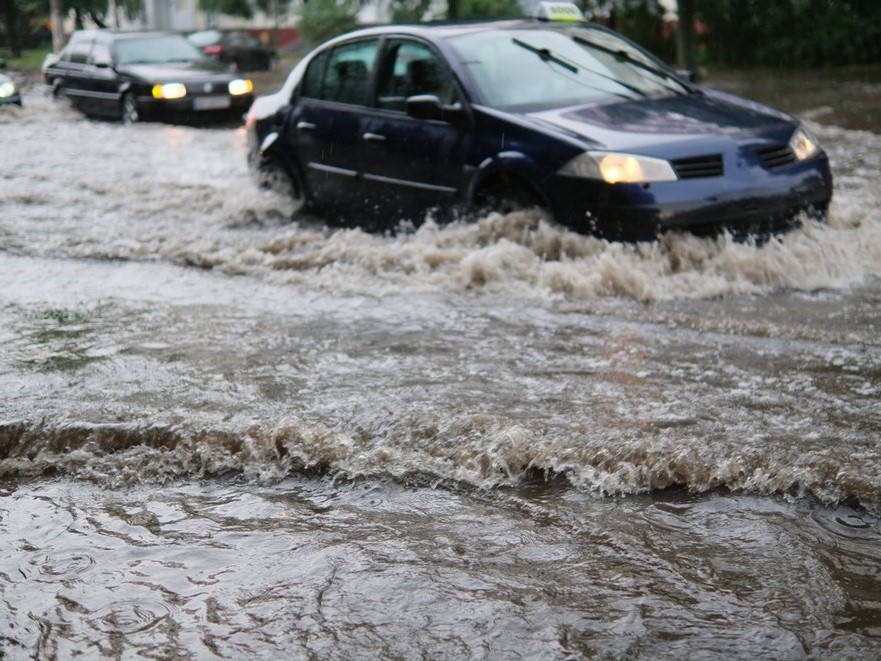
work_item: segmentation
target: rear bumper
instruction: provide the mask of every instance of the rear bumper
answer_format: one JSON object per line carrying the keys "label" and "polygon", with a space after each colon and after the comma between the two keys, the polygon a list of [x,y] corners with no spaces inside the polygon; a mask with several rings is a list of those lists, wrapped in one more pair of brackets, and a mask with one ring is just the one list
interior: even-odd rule
{"label": "rear bumper", "polygon": [[824,216],[832,195],[832,178],[827,158],[823,156],[773,172],[753,169],[718,178],[686,180],[657,184],[616,184],[554,176],[551,185],[555,214],[562,223],[580,232],[590,233],[614,240],[650,240],[665,232],[678,230],[706,234],[727,230],[735,234],[765,233],[785,230],[797,224],[797,217],[803,212]]}

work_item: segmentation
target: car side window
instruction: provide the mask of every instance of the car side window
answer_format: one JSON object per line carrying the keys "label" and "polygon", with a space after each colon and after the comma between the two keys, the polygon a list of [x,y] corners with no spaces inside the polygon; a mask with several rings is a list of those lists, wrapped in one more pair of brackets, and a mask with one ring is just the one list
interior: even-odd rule
{"label": "car side window", "polygon": [[378,50],[378,40],[372,39],[341,45],[331,52],[325,68],[319,98],[324,100],[357,105],[367,105],[370,76]]}
{"label": "car side window", "polygon": [[88,56],[92,47],[93,41],[91,40],[82,40],[71,45],[67,59],[72,63],[86,64]]}
{"label": "car side window", "polygon": [[404,111],[407,97],[419,95],[434,95],[444,104],[453,104],[457,99],[456,87],[449,68],[436,52],[427,45],[416,41],[395,39],[389,42],[384,52],[382,66],[380,70],[377,92],[377,105],[381,108]]}
{"label": "car side window", "polygon": [[325,51],[316,56],[309,64],[303,76],[302,82],[300,86],[300,96],[311,98],[321,98],[321,87],[325,66],[329,52]]}
{"label": "car side window", "polygon": [[96,42],[88,58],[89,64],[110,64],[111,60],[111,55],[109,47],[106,43],[98,43]]}

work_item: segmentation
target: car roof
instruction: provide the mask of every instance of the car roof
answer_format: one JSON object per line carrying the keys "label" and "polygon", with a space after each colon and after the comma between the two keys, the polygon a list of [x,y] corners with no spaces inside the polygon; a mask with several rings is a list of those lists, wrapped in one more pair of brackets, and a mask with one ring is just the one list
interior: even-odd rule
{"label": "car roof", "polygon": [[351,36],[355,34],[368,34],[373,33],[380,34],[404,32],[414,34],[433,35],[446,37],[492,29],[517,28],[557,25],[547,21],[528,18],[509,18],[505,19],[446,20],[422,22],[418,23],[386,24],[364,27],[349,32],[344,36]]}

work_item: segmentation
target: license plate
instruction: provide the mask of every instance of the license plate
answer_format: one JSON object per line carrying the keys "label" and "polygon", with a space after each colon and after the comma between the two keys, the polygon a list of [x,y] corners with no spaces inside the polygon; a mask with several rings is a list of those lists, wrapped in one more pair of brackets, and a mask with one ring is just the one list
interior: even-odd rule
{"label": "license plate", "polygon": [[228,108],[231,104],[231,99],[227,96],[216,96],[212,97],[198,97],[193,100],[193,106],[194,110],[212,110]]}

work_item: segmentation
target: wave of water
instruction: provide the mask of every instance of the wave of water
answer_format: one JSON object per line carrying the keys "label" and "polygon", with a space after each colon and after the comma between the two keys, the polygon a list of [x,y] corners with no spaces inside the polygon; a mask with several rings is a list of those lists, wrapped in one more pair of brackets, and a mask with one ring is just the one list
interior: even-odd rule
{"label": "wave of water", "polygon": [[735,450],[729,446],[721,457],[718,445],[710,440],[706,448],[682,438],[681,428],[675,435],[663,433],[682,424],[657,422],[653,441],[620,438],[566,439],[538,435],[520,425],[491,416],[471,415],[443,423],[415,425],[415,421],[390,422],[382,435],[371,436],[367,429],[359,436],[296,418],[272,425],[262,425],[238,432],[124,424],[46,423],[6,422],[0,428],[0,479],[29,479],[62,474],[114,487],[138,484],[160,484],[178,480],[238,477],[266,485],[294,475],[327,476],[347,480],[366,478],[422,485],[465,485],[482,489],[562,481],[582,491],[600,496],[634,494],[681,487],[695,493],[722,490],[803,498],[811,497],[828,504],[855,502],[873,512],[881,512],[881,479],[870,463],[861,470],[832,454],[775,446]]}
{"label": "wave of water", "polygon": [[[554,308],[547,301],[571,306],[601,299],[623,301],[620,326],[596,329],[579,319],[572,333],[596,334],[592,347],[525,324],[522,335],[500,335],[480,353],[484,320],[478,320],[463,341],[478,347],[476,356],[450,341],[470,313],[445,326],[442,311],[419,324],[447,331],[439,354],[450,353],[449,364],[429,358],[406,371],[392,359],[406,354],[398,345],[380,347],[387,353],[362,363],[337,344],[310,346],[317,362],[352,361],[351,372],[323,363],[309,375],[339,389],[350,375],[364,383],[354,406],[328,387],[330,404],[314,404],[279,414],[243,387],[207,403],[219,410],[253,406],[261,424],[176,424],[163,420],[161,402],[129,416],[152,421],[111,423],[75,422],[109,387],[140,388],[117,375],[144,353],[145,337],[125,338],[133,313],[128,293],[112,323],[114,352],[89,356],[97,367],[76,373],[93,388],[71,394],[71,410],[34,420],[17,415],[0,428],[0,477],[27,478],[60,472],[111,484],[233,474],[264,481],[310,471],[350,479],[365,477],[466,484],[482,488],[560,479],[593,494],[635,493],[677,486],[814,496],[827,503],[852,499],[877,510],[881,495],[871,399],[878,387],[871,341],[858,346],[834,343],[864,341],[841,332],[829,345],[804,345],[812,338],[829,342],[828,319],[813,319],[817,333],[793,329],[772,346],[752,347],[751,336],[774,336],[781,326],[760,330],[774,311],[768,310],[751,326],[731,309],[688,308],[683,312],[636,305],[721,300],[743,295],[841,290],[881,277],[881,136],[812,124],[832,159],[837,182],[828,224],[812,224],[760,245],[674,234],[654,243],[615,244],[565,231],[530,211],[441,225],[431,221],[387,235],[333,228],[313,219],[289,220],[278,200],[258,193],[247,177],[242,130],[145,125],[131,128],[87,120],[43,98],[0,118],[7,150],[0,172],[0,243],[5,253],[38,260],[19,273],[24,305],[52,297],[40,290],[54,261],[179,265],[243,280],[290,292],[316,292],[324,297],[320,317],[343,296],[402,297],[480,295],[511,300],[534,317]],[[370,380],[382,369],[411,381],[440,364],[449,382],[434,404],[392,398],[398,410],[382,411],[376,401],[388,382]],[[449,385],[478,358],[524,389],[536,381],[534,400],[522,400],[485,377],[497,411],[482,410],[478,396]],[[23,374],[48,369],[28,341],[7,330],[10,360]],[[231,286],[221,279],[208,286],[197,283],[186,302],[235,306],[216,290]],[[217,319],[197,324],[185,316],[172,330],[197,345]],[[775,358],[792,375],[780,380],[735,356],[747,353],[755,363]],[[674,339],[625,326],[627,315],[647,324],[679,326]],[[561,344],[572,350],[541,380],[528,369],[543,367]],[[239,327],[227,354],[247,353],[254,339]],[[150,290],[152,275],[113,282],[116,288]],[[161,372],[166,400],[182,397],[174,386],[181,373]],[[625,359],[678,343],[686,348],[645,361]],[[252,362],[271,365],[279,350],[269,342]],[[155,353],[173,364],[174,341],[164,337]],[[206,370],[183,376],[201,386],[214,375]],[[360,409],[342,424],[330,422],[346,406]],[[503,321],[516,316],[496,301],[494,313]],[[711,341],[735,357],[722,359],[706,347]],[[200,418],[204,402],[197,401],[183,417]],[[56,285],[56,296],[71,297],[77,288]],[[600,401],[604,414],[582,410]],[[390,335],[393,325],[366,330]],[[529,368],[518,365],[524,353],[534,362]],[[160,283],[173,290],[177,273]],[[847,382],[850,368],[867,370]],[[714,334],[691,340],[689,330]],[[818,422],[801,413],[819,409]],[[726,334],[746,336],[726,345]],[[47,377],[57,395],[64,387]],[[12,377],[2,381],[13,395]]]}

